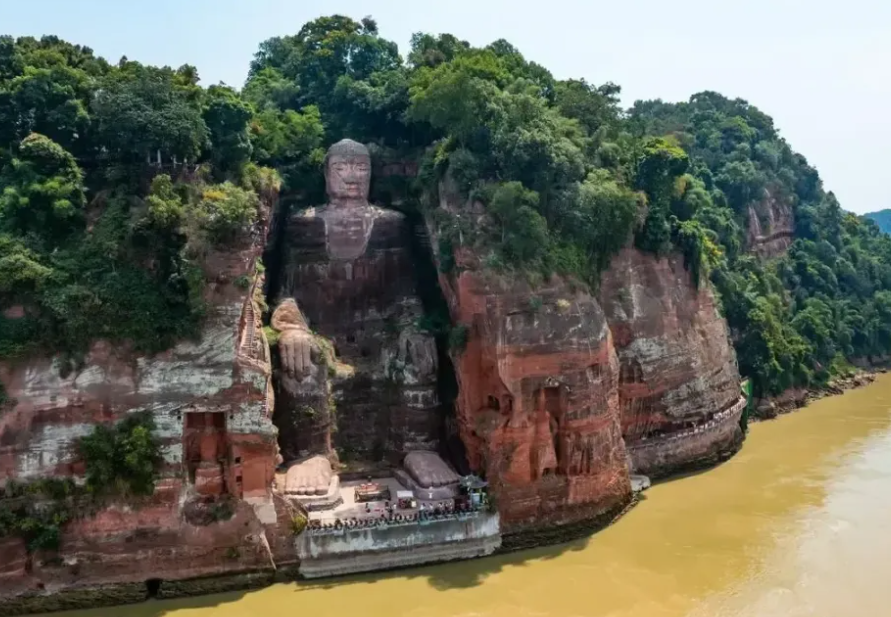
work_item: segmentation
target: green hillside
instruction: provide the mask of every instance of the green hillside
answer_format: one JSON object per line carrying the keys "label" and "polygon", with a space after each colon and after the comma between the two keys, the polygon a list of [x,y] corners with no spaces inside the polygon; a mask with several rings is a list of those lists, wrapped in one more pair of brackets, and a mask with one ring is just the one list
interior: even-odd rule
{"label": "green hillside", "polygon": [[[686,102],[640,101],[627,111],[619,107],[620,86],[558,79],[503,39],[479,48],[450,35],[416,34],[404,58],[394,43],[381,38],[374,20],[331,16],[308,23],[295,34],[261,42],[243,89],[200,85],[196,67],[158,68],[125,59],[113,64],[57,37],[0,39],[0,305],[22,307],[26,317],[0,317],[0,353],[6,356],[61,350],[77,355],[96,337],[131,341],[150,352],[194,333],[202,318],[200,260],[209,247],[223,248],[252,225],[257,215],[257,192],[282,178],[285,197],[299,204],[320,203],[323,148],[345,136],[371,143],[376,156],[417,157],[421,166],[413,203],[440,229],[439,262],[450,268],[452,251],[469,242],[485,257],[484,266],[534,281],[560,272],[594,288],[613,254],[630,238],[640,249],[658,254],[681,251],[695,283],[714,285],[733,333],[742,372],[752,378],[756,395],[823,383],[851,359],[891,353],[891,240],[874,225],[844,211],[813,168],[783,138],[770,117],[745,101],[703,91]],[[769,190],[794,205],[795,240],[787,255],[765,263],[745,252],[747,208]],[[483,203],[488,216],[470,226],[422,199],[446,173],[465,195]]]}

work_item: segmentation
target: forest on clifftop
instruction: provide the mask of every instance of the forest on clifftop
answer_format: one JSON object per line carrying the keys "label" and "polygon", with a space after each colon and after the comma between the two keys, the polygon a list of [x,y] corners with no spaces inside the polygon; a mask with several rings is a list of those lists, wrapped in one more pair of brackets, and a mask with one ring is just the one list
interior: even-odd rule
{"label": "forest on clifftop", "polygon": [[[419,161],[419,177],[405,186],[374,185],[377,197],[396,190],[439,228],[438,258],[443,269],[455,268],[454,251],[472,245],[485,268],[536,282],[557,273],[594,287],[613,254],[628,243],[655,254],[680,251],[695,284],[713,286],[730,326],[742,374],[753,379],[757,395],[824,383],[854,360],[881,357],[891,353],[891,240],[875,224],[844,211],[803,156],[792,150],[767,115],[745,101],[702,91],[681,104],[642,100],[626,110],[619,105],[620,86],[557,79],[503,39],[478,49],[451,35],[416,34],[404,59],[395,44],[380,37],[374,20],[331,16],[306,23],[297,34],[261,42],[241,91],[224,85],[201,86],[196,67],[151,67],[124,58],[112,65],[86,48],[51,37],[0,38],[0,305],[0,355],[5,358],[63,350],[75,363],[93,339],[124,341],[150,353],[196,333],[203,314],[201,260],[210,250],[224,249],[257,222],[260,193],[281,188],[284,200],[308,206],[324,200],[321,167],[326,146],[346,136],[370,144],[374,157]],[[768,202],[784,204],[794,215],[794,237],[787,252],[760,258],[747,251],[754,206]],[[467,198],[484,206],[487,223],[482,226],[428,203],[431,190],[445,178]]]}

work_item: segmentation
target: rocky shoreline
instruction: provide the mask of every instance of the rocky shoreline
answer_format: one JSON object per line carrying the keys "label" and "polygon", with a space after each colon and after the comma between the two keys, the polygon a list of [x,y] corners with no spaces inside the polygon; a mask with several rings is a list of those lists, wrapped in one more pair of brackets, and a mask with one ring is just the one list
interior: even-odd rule
{"label": "rocky shoreline", "polygon": [[854,375],[831,380],[826,387],[817,389],[809,388],[792,388],[776,396],[756,400],[749,420],[754,422],[774,419],[782,415],[791,413],[825,397],[838,395],[850,390],[866,386],[872,383],[878,374],[888,373],[889,369],[888,365],[882,365],[859,369]]}
{"label": "rocky shoreline", "polygon": [[640,495],[635,493],[627,500],[592,518],[562,525],[553,526],[545,528],[529,529],[503,535],[501,547],[494,553],[497,555],[561,544],[588,537],[614,524],[643,500]]}
{"label": "rocky shoreline", "polygon": [[52,591],[31,592],[7,598],[0,598],[0,617],[11,617],[21,615],[138,604],[151,599],[172,599],[258,589],[274,584],[297,580],[297,565],[289,565],[275,569],[261,569],[227,573],[181,580],[160,580],[74,587]]}

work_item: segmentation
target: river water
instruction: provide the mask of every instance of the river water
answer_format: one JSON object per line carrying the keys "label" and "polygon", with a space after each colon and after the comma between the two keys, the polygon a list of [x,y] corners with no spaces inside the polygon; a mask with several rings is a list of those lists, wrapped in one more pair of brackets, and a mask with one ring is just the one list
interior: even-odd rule
{"label": "river water", "polygon": [[455,617],[832,617],[891,615],[891,586],[886,575],[891,569],[891,377],[888,373],[867,387],[820,401],[796,413],[771,422],[753,424],[742,452],[716,469],[653,486],[641,504],[613,526],[592,537],[572,544],[492,558],[312,584],[283,584],[257,591],[175,601],[155,601],[133,607],[66,613],[70,617],[240,617]]}

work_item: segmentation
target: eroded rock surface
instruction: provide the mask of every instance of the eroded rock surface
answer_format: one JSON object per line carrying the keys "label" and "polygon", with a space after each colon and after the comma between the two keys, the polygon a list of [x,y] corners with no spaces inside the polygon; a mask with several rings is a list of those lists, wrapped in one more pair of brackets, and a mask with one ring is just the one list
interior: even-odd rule
{"label": "eroded rock surface", "polygon": [[[722,415],[718,418],[729,429],[714,432],[711,441],[700,436],[707,424],[740,400],[740,378],[726,323],[717,311],[712,293],[705,284],[698,290],[693,284],[680,256],[660,258],[629,248],[615,257],[602,278],[599,295],[613,338],[620,365],[619,396],[623,437],[631,452],[635,472],[657,476],[711,456],[739,441],[738,413]],[[689,448],[674,443],[670,455],[634,457],[634,448],[644,440],[653,440],[690,430]]]}
{"label": "eroded rock surface", "polygon": [[778,189],[767,189],[762,200],[751,203],[748,209],[747,232],[747,247],[753,254],[766,258],[771,258],[780,256],[786,253],[793,241],[795,224],[792,200],[783,196]]}
{"label": "eroded rock surface", "polygon": [[455,320],[469,329],[465,349],[453,353],[460,390],[457,413],[461,433],[471,467],[484,473],[494,492],[506,531],[518,531],[528,526],[567,523],[594,517],[630,498],[630,485],[619,420],[618,387],[618,363],[604,314],[594,298],[559,281],[534,291],[522,283],[499,280],[466,270],[454,277],[442,277],[442,284]]}
{"label": "eroded rock surface", "polygon": [[[264,241],[269,212],[264,208],[257,230],[231,251],[210,254],[205,261],[209,313],[199,338],[151,357],[132,353],[127,348],[99,341],[91,347],[81,368],[63,374],[59,357],[44,357],[0,365],[0,377],[15,406],[0,413],[0,480],[30,481],[45,477],[76,476],[84,471],[76,453],[76,439],[90,433],[96,424],[114,422],[136,411],[149,411],[155,420],[165,462],[154,496],[145,503],[116,503],[92,517],[77,520],[64,527],[59,554],[45,562],[39,554],[28,558],[18,538],[0,540],[0,590],[6,593],[63,586],[145,581],[150,578],[175,579],[270,566],[273,555],[284,563],[293,558],[293,549],[280,539],[290,537],[271,490],[278,454],[275,428],[271,420],[270,352],[261,328],[257,279],[247,291],[233,283],[241,276],[252,275]],[[235,503],[235,514],[206,527],[194,527],[183,518],[183,506],[191,500],[225,497]]]}

